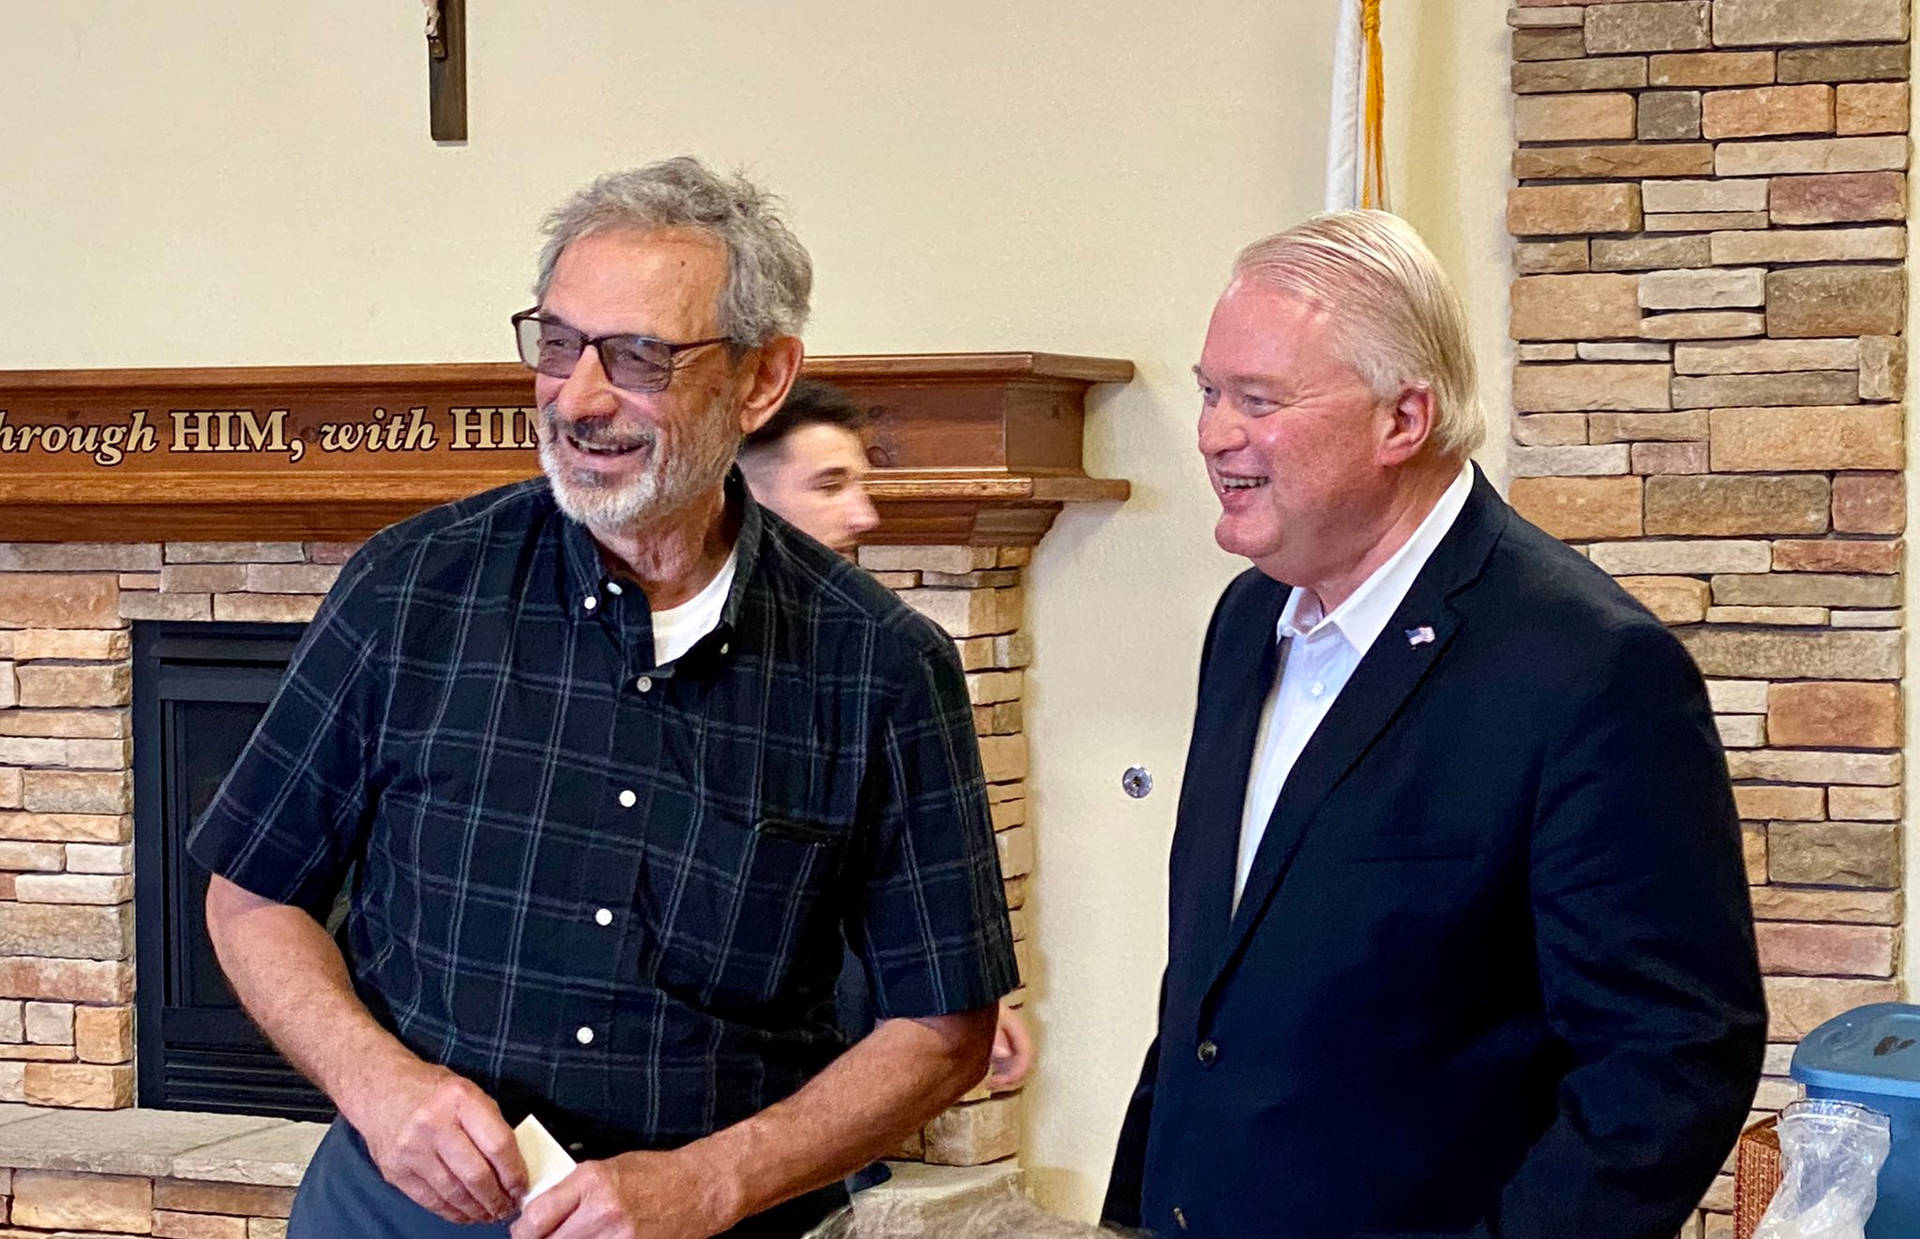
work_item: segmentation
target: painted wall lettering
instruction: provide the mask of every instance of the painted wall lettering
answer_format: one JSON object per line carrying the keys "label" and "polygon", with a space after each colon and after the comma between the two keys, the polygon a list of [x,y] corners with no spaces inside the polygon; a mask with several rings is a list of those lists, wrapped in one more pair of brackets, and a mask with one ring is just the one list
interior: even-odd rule
{"label": "painted wall lettering", "polygon": [[537,447],[537,409],[530,407],[456,407],[450,410],[453,420],[451,450],[469,450],[528,449]]}
{"label": "painted wall lettering", "polygon": [[52,455],[68,452],[89,456],[95,464],[105,467],[118,466],[129,454],[153,452],[157,449],[158,439],[154,427],[148,423],[148,410],[134,410],[124,423],[99,424],[35,423],[11,424],[8,410],[0,410],[0,453],[39,452]]}
{"label": "painted wall lettering", "polygon": [[286,435],[287,409],[273,409],[263,423],[252,410],[176,410],[171,411],[175,432],[169,450],[173,452],[276,452],[288,454],[291,462],[297,463],[305,453],[306,442]]}
{"label": "painted wall lettering", "polygon": [[416,406],[405,415],[390,417],[386,408],[376,408],[366,420],[359,422],[332,422],[322,424],[316,429],[320,450],[327,453],[359,451],[369,452],[430,451],[436,446],[437,439],[435,426],[426,419],[426,407]]}
{"label": "painted wall lettering", "polygon": [[437,408],[417,404],[396,410],[380,404],[357,414],[334,406],[318,416],[295,407],[251,408],[174,408],[157,418],[145,407],[124,412],[55,410],[50,416],[43,406],[24,416],[0,407],[0,470],[21,457],[84,459],[100,467],[114,467],[133,457],[156,453],[189,457],[235,455],[279,457],[287,465],[345,454],[421,454],[451,451],[518,452],[538,448],[538,411],[532,406],[454,406]]}

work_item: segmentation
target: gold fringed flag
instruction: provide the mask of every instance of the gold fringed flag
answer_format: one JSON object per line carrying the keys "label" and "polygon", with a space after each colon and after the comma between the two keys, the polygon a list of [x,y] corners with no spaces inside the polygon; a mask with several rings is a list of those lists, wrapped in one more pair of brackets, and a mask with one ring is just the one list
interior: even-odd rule
{"label": "gold fringed flag", "polygon": [[1339,16],[1336,30],[1327,154],[1326,210],[1360,207],[1391,209],[1386,179],[1383,136],[1384,82],[1380,36],[1381,0],[1339,0]]}

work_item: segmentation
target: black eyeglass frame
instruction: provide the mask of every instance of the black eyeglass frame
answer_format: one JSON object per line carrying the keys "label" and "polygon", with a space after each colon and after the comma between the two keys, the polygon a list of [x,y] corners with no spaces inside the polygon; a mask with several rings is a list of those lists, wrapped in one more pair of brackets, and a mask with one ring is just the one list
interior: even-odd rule
{"label": "black eyeglass frame", "polygon": [[[567,378],[588,346],[596,350],[602,371],[610,385],[639,394],[651,394],[666,390],[679,367],[677,356],[689,350],[733,341],[727,336],[677,343],[635,333],[616,333],[595,337],[589,336],[561,320],[541,317],[538,305],[511,316],[520,360],[530,369],[551,378]],[[523,335],[521,324],[529,322],[570,332],[579,337],[579,350],[573,354],[572,362],[563,374],[542,370],[536,359],[529,359],[528,348],[538,349],[538,336],[530,340]],[[631,355],[646,345],[665,353],[664,362],[654,365],[659,377],[656,383],[651,377],[641,383],[623,382],[616,377],[614,360],[608,354],[608,344],[623,341]]]}

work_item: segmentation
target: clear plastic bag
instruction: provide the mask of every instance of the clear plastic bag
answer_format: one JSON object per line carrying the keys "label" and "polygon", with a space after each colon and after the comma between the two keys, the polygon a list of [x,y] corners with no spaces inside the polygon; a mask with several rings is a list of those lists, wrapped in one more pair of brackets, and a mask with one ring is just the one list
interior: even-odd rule
{"label": "clear plastic bag", "polygon": [[1782,1113],[1777,1126],[1783,1162],[1783,1179],[1756,1228],[1753,1239],[1864,1239],[1864,1227],[1875,1206],[1878,1173],[1888,1154],[1891,1140],[1889,1118],[1860,1104],[1823,1099],[1793,1102]]}

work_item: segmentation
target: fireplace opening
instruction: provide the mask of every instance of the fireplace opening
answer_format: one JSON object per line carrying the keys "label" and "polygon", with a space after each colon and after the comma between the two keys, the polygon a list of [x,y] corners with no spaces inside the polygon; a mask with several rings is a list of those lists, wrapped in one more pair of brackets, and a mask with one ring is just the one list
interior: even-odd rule
{"label": "fireplace opening", "polygon": [[138,621],[133,624],[134,851],[136,959],[137,1103],[149,1108],[240,1113],[326,1121],[335,1113],[331,1104],[278,1054],[240,1008],[219,967],[203,919],[209,874],[186,853],[186,835],[229,771],[278,686],[303,625],[265,623]]}

